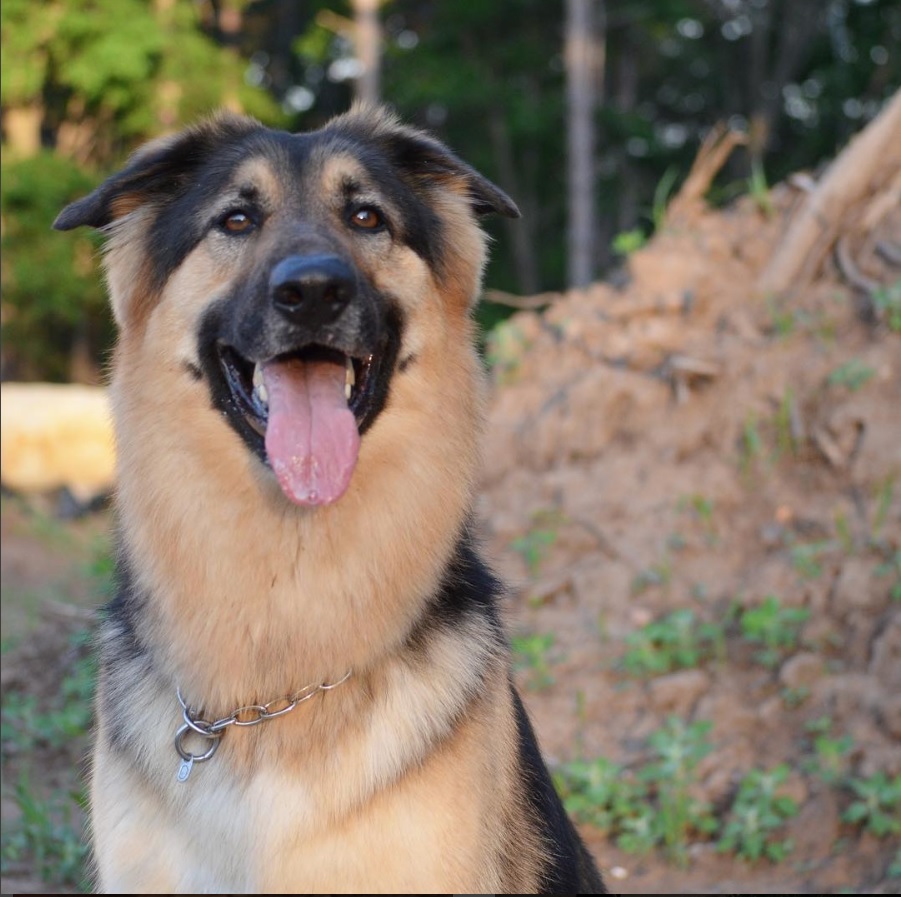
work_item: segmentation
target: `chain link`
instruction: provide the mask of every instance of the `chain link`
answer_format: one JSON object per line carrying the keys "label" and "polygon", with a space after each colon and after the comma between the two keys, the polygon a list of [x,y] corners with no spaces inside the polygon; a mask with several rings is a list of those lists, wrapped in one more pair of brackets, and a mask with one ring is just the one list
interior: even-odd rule
{"label": "chain link", "polygon": [[[227,716],[211,722],[202,718],[190,708],[177,687],[176,694],[181,707],[184,724],[178,728],[175,738],[175,748],[188,770],[178,777],[182,781],[186,780],[192,764],[206,761],[214,755],[219,745],[219,741],[230,726],[246,727],[254,726],[289,713],[321,692],[328,691],[344,683],[353,674],[350,669],[341,679],[333,683],[316,683],[305,686],[291,695],[277,698],[265,704],[249,704],[237,708]],[[187,750],[184,745],[185,738],[192,732],[211,743],[204,753],[196,754]]]}

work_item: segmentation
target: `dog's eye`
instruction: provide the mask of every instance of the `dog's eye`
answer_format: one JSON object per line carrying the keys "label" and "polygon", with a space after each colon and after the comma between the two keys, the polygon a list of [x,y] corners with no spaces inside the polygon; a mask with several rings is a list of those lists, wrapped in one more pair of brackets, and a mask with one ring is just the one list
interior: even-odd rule
{"label": "dog's eye", "polygon": [[351,223],[358,228],[368,230],[375,230],[381,228],[384,223],[383,217],[379,211],[371,207],[363,207],[353,212],[350,217]]}
{"label": "dog's eye", "polygon": [[247,233],[255,227],[255,222],[246,212],[239,210],[235,210],[227,213],[221,220],[220,226],[222,230],[229,234],[239,235]]}

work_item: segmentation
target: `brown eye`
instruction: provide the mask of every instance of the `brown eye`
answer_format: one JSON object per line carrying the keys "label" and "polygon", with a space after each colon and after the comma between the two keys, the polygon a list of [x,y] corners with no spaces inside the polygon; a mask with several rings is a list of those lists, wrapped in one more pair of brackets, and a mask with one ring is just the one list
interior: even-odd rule
{"label": "brown eye", "polygon": [[373,230],[380,228],[383,223],[383,219],[380,213],[375,209],[368,207],[364,207],[354,212],[351,216],[351,222],[360,229]]}
{"label": "brown eye", "polygon": [[251,217],[243,211],[234,211],[229,213],[222,219],[222,229],[228,233],[233,234],[242,234],[248,232],[254,227],[254,223]]}

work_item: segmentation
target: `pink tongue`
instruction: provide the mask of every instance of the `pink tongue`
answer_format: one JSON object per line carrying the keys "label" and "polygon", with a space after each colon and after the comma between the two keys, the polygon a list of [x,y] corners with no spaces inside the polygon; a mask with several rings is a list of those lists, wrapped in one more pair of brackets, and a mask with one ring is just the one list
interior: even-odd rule
{"label": "pink tongue", "polygon": [[292,360],[266,363],[261,370],[268,397],[269,412],[265,443],[269,461],[286,496],[297,504],[317,506],[336,501],[346,491],[357,460],[360,439],[355,418],[345,399],[345,365],[329,361],[307,361]]}

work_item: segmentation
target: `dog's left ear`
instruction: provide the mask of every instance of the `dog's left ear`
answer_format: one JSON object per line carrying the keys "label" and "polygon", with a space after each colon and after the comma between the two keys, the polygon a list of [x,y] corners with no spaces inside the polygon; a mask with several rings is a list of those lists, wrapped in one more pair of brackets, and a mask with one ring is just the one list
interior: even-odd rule
{"label": "dog's left ear", "polygon": [[143,205],[173,198],[190,185],[193,172],[217,145],[238,140],[260,125],[252,119],[224,113],[171,136],[159,138],[146,144],[131,156],[124,169],[111,176],[91,193],[65,207],[53,223],[53,229],[64,231],[84,226],[102,229]]}
{"label": "dog's left ear", "polygon": [[402,129],[391,134],[391,154],[396,165],[416,178],[428,183],[442,182],[462,184],[467,193],[474,212],[478,215],[496,214],[510,218],[518,218],[522,215],[513,200],[501,189],[459,158],[443,144],[425,134],[409,129]]}

